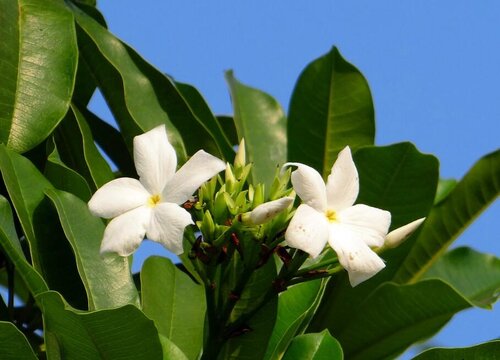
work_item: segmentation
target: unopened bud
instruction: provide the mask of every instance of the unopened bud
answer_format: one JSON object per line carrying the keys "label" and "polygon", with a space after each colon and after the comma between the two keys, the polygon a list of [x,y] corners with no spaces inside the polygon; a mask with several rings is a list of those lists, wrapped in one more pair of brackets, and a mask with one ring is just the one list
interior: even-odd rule
{"label": "unopened bud", "polygon": [[245,143],[244,138],[242,138],[235,156],[234,163],[235,168],[241,168],[245,166],[246,164],[246,156]]}
{"label": "unopened bud", "polygon": [[392,231],[386,236],[384,244],[384,248],[394,248],[398,246],[402,243],[421,225],[425,218],[421,218],[410,223],[396,229]]}
{"label": "unopened bud", "polygon": [[251,211],[246,213],[242,214],[242,222],[254,225],[259,225],[264,223],[270,220],[290,206],[290,204],[295,200],[291,197],[285,197],[277,200],[272,201],[261,204]]}

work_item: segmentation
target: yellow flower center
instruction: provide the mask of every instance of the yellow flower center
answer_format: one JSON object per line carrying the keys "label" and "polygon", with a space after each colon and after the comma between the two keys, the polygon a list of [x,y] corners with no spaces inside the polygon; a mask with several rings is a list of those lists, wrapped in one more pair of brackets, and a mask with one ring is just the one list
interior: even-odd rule
{"label": "yellow flower center", "polygon": [[335,211],[331,210],[327,210],[325,213],[325,215],[329,222],[332,223],[337,221],[337,219]]}
{"label": "yellow flower center", "polygon": [[161,199],[160,195],[156,194],[151,196],[150,196],[147,202],[147,203],[149,207],[155,207],[159,202],[160,204]]}

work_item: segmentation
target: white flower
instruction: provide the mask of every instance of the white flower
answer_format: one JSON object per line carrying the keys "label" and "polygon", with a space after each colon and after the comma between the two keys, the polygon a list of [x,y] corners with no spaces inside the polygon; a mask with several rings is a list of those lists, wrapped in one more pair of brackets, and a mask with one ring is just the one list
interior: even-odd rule
{"label": "white flower", "polygon": [[318,256],[328,242],[337,254],[340,263],[348,272],[351,285],[355,286],[373,276],[385,267],[384,261],[370,248],[382,246],[390,224],[391,214],[387,211],[361,204],[353,205],[358,195],[359,189],[359,177],[349,147],[345,147],[339,154],[325,185],[321,175],[314,169],[306,165],[298,163],[289,163],[284,166],[292,165],[299,167],[291,175],[292,185],[302,201],[290,223],[285,235],[285,239],[290,246],[300,249],[310,254],[314,258]]}
{"label": "white flower", "polygon": [[198,189],[201,184],[225,168],[225,163],[217,158],[201,150],[195,154],[176,172],[177,160],[175,151],[168,141],[165,125],[161,125],[141,135],[134,138],[134,160],[139,179],[121,178],[111,181],[96,191],[88,204],[92,214],[105,218],[113,218],[106,227],[101,246],[101,253],[115,252],[122,256],[127,256],[134,252],[145,236],[149,239],[160,243],[175,254],[183,253],[182,241],[185,227],[193,222],[189,213],[180,206]]}
{"label": "white flower", "polygon": [[256,208],[249,212],[242,214],[242,222],[254,225],[258,225],[263,224],[267,222],[283,211],[290,206],[290,204],[294,201],[294,197],[284,197],[279,199],[268,202],[262,204],[257,206]]}
{"label": "white flower", "polygon": [[386,236],[385,241],[383,247],[387,249],[394,248],[398,246],[402,243],[422,224],[425,219],[425,217],[416,220],[398,228],[392,231]]}

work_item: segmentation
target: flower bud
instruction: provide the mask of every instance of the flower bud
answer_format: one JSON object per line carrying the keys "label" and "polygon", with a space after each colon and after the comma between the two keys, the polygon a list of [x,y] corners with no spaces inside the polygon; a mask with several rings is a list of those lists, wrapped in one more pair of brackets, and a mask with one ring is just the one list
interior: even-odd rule
{"label": "flower bud", "polygon": [[384,248],[394,248],[398,246],[402,243],[421,225],[425,218],[421,218],[410,223],[396,229],[387,234],[385,239]]}
{"label": "flower bud", "polygon": [[254,225],[259,225],[267,222],[273,218],[284,210],[289,207],[294,200],[292,197],[285,197],[279,199],[261,204],[251,211],[243,214],[241,218],[243,223]]}
{"label": "flower bud", "polygon": [[235,156],[234,163],[234,167],[237,168],[243,168],[246,164],[246,156],[245,143],[244,138],[242,138],[238,147],[238,149]]}

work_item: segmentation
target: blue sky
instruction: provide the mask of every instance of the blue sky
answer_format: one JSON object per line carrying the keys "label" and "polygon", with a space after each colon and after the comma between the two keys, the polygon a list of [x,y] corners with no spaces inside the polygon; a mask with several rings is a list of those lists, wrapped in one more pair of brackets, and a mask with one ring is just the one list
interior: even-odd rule
{"label": "blue sky", "polygon": [[[222,73],[233,68],[240,81],[270,93],[287,109],[293,86],[302,69],[311,61],[329,51],[332,45],[338,46],[344,57],[360,69],[369,82],[374,100],[377,123],[376,143],[381,145],[410,140],[423,152],[435,154],[440,160],[442,177],[460,178],[477,159],[500,146],[500,1],[477,1],[326,1],[255,0],[251,1],[203,0],[182,1],[124,0],[117,2],[100,0],[98,5],[108,22],[110,30],[141,53],[152,64],[181,81],[193,84],[202,92],[215,113],[232,113],[230,99]],[[433,343],[446,346],[466,346],[500,336],[500,305],[492,311],[472,310],[456,316],[448,327],[435,338]],[[455,244],[471,246],[480,251],[500,255],[500,239],[496,226],[500,218],[500,206],[497,201],[462,236]],[[93,109],[107,119],[112,120],[101,99],[94,98]],[[157,250],[146,246],[142,254]]]}

